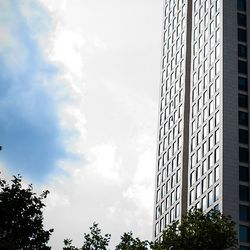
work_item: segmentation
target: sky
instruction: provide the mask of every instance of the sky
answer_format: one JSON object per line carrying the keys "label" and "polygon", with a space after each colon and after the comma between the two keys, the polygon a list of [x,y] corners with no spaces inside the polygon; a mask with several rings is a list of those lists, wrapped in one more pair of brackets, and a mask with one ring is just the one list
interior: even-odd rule
{"label": "sky", "polygon": [[55,228],[50,243],[53,250],[62,249],[63,238],[71,238],[76,246],[81,246],[83,235],[94,222],[98,222],[103,233],[112,233],[111,250],[117,244],[121,235],[125,232],[132,230],[135,235],[145,239],[151,239],[152,231],[154,182],[156,147],[158,98],[160,77],[161,36],[163,12],[163,1],[148,0],[0,0],[0,131],[0,144],[4,148],[0,153],[0,166],[3,178],[7,178],[20,173],[26,183],[32,183],[37,191],[47,189],[51,192],[45,202],[44,221],[46,229]]}

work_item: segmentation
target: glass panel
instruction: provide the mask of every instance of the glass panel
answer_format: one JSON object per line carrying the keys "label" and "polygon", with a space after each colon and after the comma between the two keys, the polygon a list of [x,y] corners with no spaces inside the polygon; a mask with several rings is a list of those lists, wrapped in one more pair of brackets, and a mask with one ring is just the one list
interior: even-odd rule
{"label": "glass panel", "polygon": [[244,144],[248,144],[248,138],[249,134],[248,136],[248,130],[240,129],[239,130],[239,142]]}
{"label": "glass panel", "polygon": [[247,35],[246,30],[240,29],[238,29],[238,41],[245,42],[247,41]]}
{"label": "glass panel", "polygon": [[239,196],[241,201],[249,201],[249,190],[247,186],[240,185],[239,188]]}
{"label": "glass panel", "polygon": [[238,61],[238,72],[242,74],[247,74],[247,63],[243,61]]}
{"label": "glass panel", "polygon": [[237,0],[237,6],[238,10],[242,11],[246,11],[246,0]]}
{"label": "glass panel", "polygon": [[244,58],[248,57],[247,56],[247,47],[244,45],[239,44],[238,47],[238,56]]}
{"label": "glass panel", "polygon": [[247,78],[239,77],[238,80],[238,86],[239,90],[247,91],[248,89],[248,85]]}
{"label": "glass panel", "polygon": [[240,166],[239,167],[239,180],[242,181],[248,182],[249,180],[249,171],[248,167]]}
{"label": "glass panel", "polygon": [[239,118],[239,123],[240,125],[244,125],[247,126],[248,124],[248,113],[241,111],[239,111],[238,116],[239,114],[238,120]]}
{"label": "glass panel", "polygon": [[248,96],[247,95],[239,94],[238,97],[238,103],[239,107],[246,108],[248,107]]}
{"label": "glass panel", "polygon": [[238,21],[238,25],[243,26],[245,27],[246,25],[246,16],[247,15],[238,13],[237,16]]}
{"label": "glass panel", "polygon": [[249,227],[247,226],[240,225],[240,229],[239,231],[240,237],[240,241],[244,242],[248,242],[249,240]]}
{"label": "glass panel", "polygon": [[240,205],[239,213],[239,217],[241,221],[249,221],[249,208],[248,206]]}
{"label": "glass panel", "polygon": [[240,249],[238,250],[250,250],[250,248],[245,246],[240,246]]}
{"label": "glass panel", "polygon": [[247,148],[241,148],[240,146],[239,151],[239,161],[242,162],[248,163],[249,161],[249,152]]}

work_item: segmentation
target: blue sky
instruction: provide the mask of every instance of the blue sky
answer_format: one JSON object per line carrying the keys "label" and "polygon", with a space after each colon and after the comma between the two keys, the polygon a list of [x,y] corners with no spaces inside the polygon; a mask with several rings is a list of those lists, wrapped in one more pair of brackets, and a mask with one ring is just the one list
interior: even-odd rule
{"label": "blue sky", "polygon": [[45,222],[46,227],[55,229],[51,241],[52,249],[61,249],[64,238],[72,238],[76,245],[81,245],[82,233],[87,232],[93,221],[99,222],[102,229],[112,234],[112,247],[116,244],[123,232],[132,230],[137,236],[150,239],[152,227],[154,179],[157,125],[158,91],[160,76],[161,31],[163,2],[152,0],[52,0],[0,0],[0,8],[2,12],[0,19],[0,144],[4,147],[1,152],[0,165],[6,176],[21,173],[27,183],[33,183],[37,190],[48,189],[51,195],[46,199]]}
{"label": "blue sky", "polygon": [[[36,181],[44,180],[50,172],[54,171],[57,166],[57,161],[66,156],[66,151],[64,146],[63,131],[58,122],[57,105],[50,88],[43,83],[47,82],[51,82],[55,81],[54,77],[58,72],[57,67],[49,62],[48,62],[35,37],[38,27],[40,32],[39,36],[48,36],[49,32],[48,27],[49,17],[46,11],[40,6],[34,2],[30,2],[30,7],[40,14],[41,21],[37,23],[37,18],[30,19],[22,13],[21,9],[22,1],[7,1],[7,4],[1,8],[7,14],[1,21],[1,26],[8,30],[10,38],[13,43],[6,44],[1,50],[0,57],[0,80],[1,84],[0,91],[1,95],[0,106],[0,120],[1,142],[3,149],[1,153],[1,157],[4,163],[14,172],[20,173]],[[37,27],[31,26],[35,23]],[[46,23],[42,23],[44,19]]]}

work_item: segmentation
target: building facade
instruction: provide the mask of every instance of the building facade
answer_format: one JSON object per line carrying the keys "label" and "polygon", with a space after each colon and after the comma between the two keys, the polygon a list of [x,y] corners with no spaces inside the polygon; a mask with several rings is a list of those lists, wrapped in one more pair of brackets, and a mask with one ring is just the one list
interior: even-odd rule
{"label": "building facade", "polygon": [[249,96],[248,91],[248,74],[250,70],[248,62],[249,55],[248,51],[250,36],[250,0],[165,0],[164,7],[163,42],[162,55],[162,72],[160,92],[157,161],[153,235],[154,239],[160,238],[163,231],[173,220],[177,220],[190,209],[194,207],[200,208],[205,212],[215,209],[232,216],[238,227],[241,250],[250,249],[249,196],[249,139],[248,126],[249,122],[248,109]]}

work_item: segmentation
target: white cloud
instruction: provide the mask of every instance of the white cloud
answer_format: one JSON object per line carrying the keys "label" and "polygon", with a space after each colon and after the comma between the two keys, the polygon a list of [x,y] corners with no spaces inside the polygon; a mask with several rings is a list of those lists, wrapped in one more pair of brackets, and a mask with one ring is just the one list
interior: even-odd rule
{"label": "white cloud", "polygon": [[[67,144],[68,149],[79,156],[78,160],[60,161],[61,166],[68,174],[52,176],[44,188],[52,191],[47,201],[46,218],[46,226],[56,228],[51,241],[54,249],[60,249],[64,238],[71,237],[78,246],[82,243],[83,233],[87,232],[93,221],[99,222],[104,232],[112,233],[113,247],[123,232],[131,230],[140,237],[150,239],[151,233],[155,162],[155,143],[157,119],[158,75],[159,57],[152,54],[159,51],[159,42],[154,35],[160,35],[161,27],[157,30],[161,5],[151,0],[145,1],[144,10],[142,1],[118,1],[111,0],[105,2],[97,0],[93,1],[81,1],[39,0],[49,10],[54,19],[55,29],[49,38],[49,43],[44,45],[48,56],[60,69],[56,85],[50,88],[64,87],[57,95],[59,106],[59,116],[61,124],[65,129],[71,132]],[[157,20],[152,24],[151,20],[154,15]]]}
{"label": "white cloud", "polygon": [[68,173],[68,177],[63,176],[54,180],[47,188],[52,192],[47,201],[46,217],[47,225],[56,229],[52,238],[53,249],[60,249],[63,239],[69,237],[73,238],[76,245],[82,244],[82,236],[84,232],[88,232],[88,227],[95,221],[99,222],[103,231],[112,233],[113,239],[113,247],[117,242],[121,234],[125,231],[133,230],[139,236],[150,239],[152,210],[152,196],[153,190],[151,178],[152,172],[152,153],[146,152],[139,157],[139,163],[135,173],[126,177],[120,169],[127,167],[122,164],[121,155],[118,155],[116,146],[110,143],[101,145],[91,149],[85,166],[73,165],[67,169]]}

